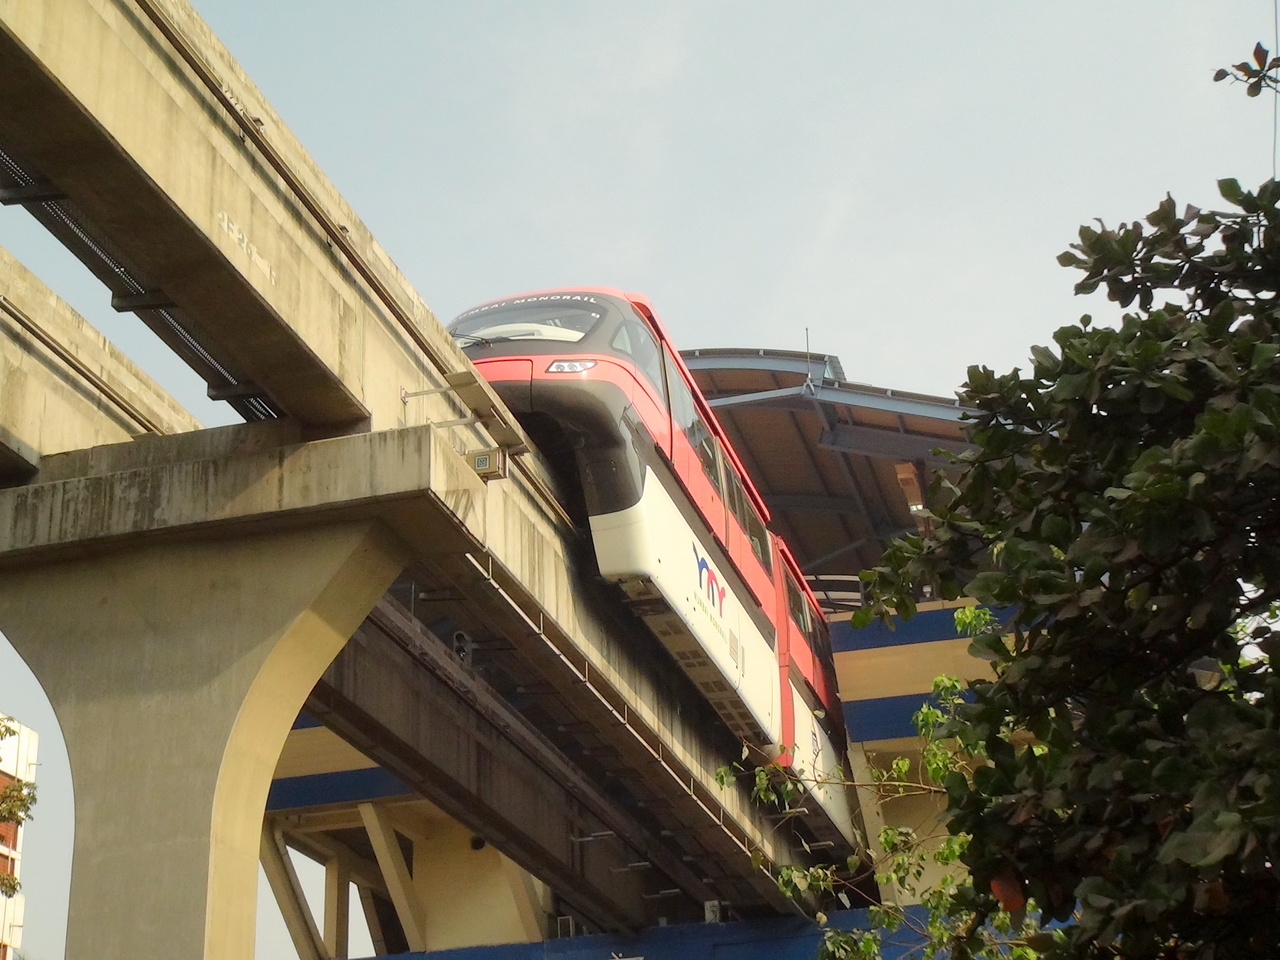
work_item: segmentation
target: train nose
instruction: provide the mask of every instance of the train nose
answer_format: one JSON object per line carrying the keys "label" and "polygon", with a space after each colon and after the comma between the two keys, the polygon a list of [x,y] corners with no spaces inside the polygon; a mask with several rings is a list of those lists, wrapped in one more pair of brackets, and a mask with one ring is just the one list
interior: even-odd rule
{"label": "train nose", "polygon": [[532,359],[499,357],[491,359],[472,359],[481,376],[491,384],[507,406],[516,414],[533,412],[532,386],[534,365]]}

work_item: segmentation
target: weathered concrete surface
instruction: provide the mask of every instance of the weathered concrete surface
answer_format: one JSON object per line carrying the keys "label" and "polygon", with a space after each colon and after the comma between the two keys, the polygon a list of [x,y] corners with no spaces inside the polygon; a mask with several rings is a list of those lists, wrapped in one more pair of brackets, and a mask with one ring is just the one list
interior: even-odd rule
{"label": "weathered concrete surface", "polygon": [[212,33],[184,0],[60,0],[56,3],[0,0],[0,89],[5,90],[5,109],[0,112],[0,146],[76,204],[137,271],[146,288],[177,304],[199,338],[239,378],[255,382],[281,411],[305,424],[332,426],[364,421],[379,429],[459,416],[459,408],[446,397],[426,397],[402,405],[399,391],[439,386],[442,374],[469,367],[429,310]]}
{"label": "weathered concrete surface", "polygon": [[[546,479],[536,464],[517,463],[512,479],[483,485],[454,451],[474,449],[502,436],[466,425],[433,431],[423,425],[480,412],[501,419],[501,406],[486,385],[402,401],[401,391],[435,388],[471,367],[219,43],[183,0],[62,0],[53,4],[0,0],[0,145],[75,204],[127,260],[147,292],[174,303],[203,342],[242,380],[251,380],[295,424],[140,441],[43,459],[34,483],[0,493],[0,570],[92,556],[94,562],[173,544],[342,522],[382,520],[424,561],[449,578],[657,791],[682,822],[760,898],[783,905],[771,878],[751,864],[753,850],[768,864],[789,862],[788,844],[739,791],[718,789],[713,771],[728,759],[679,711],[635,653],[582,603],[569,558],[574,535],[546,493]],[[306,438],[360,430],[379,432],[306,443]]]}
{"label": "weathered concrete surface", "polygon": [[316,680],[403,566],[405,554],[383,527],[366,523],[217,541],[148,544],[77,561],[11,567],[0,571],[0,627],[43,683],[65,735],[75,785],[76,827],[67,946],[68,960],[242,960],[253,955],[255,900],[261,819],[276,760],[289,729]]}
{"label": "weathered concrete surface", "polygon": [[[290,742],[304,734],[321,734],[333,740],[334,732],[431,802],[558,891],[562,903],[602,929],[640,929],[650,920],[644,894],[675,885],[698,906],[720,894],[702,881],[707,864],[686,865],[650,827],[644,826],[586,775],[579,771],[547,740],[527,728],[525,719],[447,648],[424,635],[405,608],[385,597],[343,650],[308,699],[306,711],[327,727],[293,732]],[[573,837],[612,833],[610,843],[575,843]],[[491,925],[479,924],[489,942],[499,942]],[[653,863],[654,870],[635,871],[631,865],[640,860]],[[462,927],[455,927],[450,946],[461,946]],[[670,880],[656,881],[659,872]]]}
{"label": "weathered concrete surface", "polygon": [[200,423],[176,403],[170,396],[7,252],[0,247],[0,484],[32,476],[41,456],[92,446],[118,442],[146,433],[174,434],[200,429]]}
{"label": "weathered concrete surface", "polygon": [[[186,435],[150,438],[47,458],[38,482],[0,491],[0,566],[30,563],[33,558],[54,559],[112,545],[128,545],[150,535],[227,534],[251,527],[314,524],[320,511],[329,514],[324,520],[385,517],[411,542],[421,530],[423,551],[462,549],[464,541],[447,533],[458,524],[480,540],[484,527],[485,486],[434,427],[418,427],[280,446],[268,443],[297,429],[284,424],[267,423],[219,428]],[[73,463],[86,468],[59,480]],[[435,518],[416,515],[422,509],[435,511]]]}
{"label": "weathered concrete surface", "polygon": [[454,450],[449,430],[415,427],[300,443],[294,425],[266,422],[169,437],[154,437],[46,458],[37,482],[0,491],[0,569],[178,538],[225,537],[247,530],[379,519],[396,532],[415,557],[446,576],[560,691],[646,777],[717,856],[732,864],[756,896],[784,903],[767,874],[751,866],[752,850],[760,850],[765,864],[791,862],[787,842],[740,791],[719,789],[714,770],[729,759],[709,747],[707,737],[680,714],[629,645],[583,603],[569,555],[570,534],[564,522],[535,487],[513,480],[483,483]]}

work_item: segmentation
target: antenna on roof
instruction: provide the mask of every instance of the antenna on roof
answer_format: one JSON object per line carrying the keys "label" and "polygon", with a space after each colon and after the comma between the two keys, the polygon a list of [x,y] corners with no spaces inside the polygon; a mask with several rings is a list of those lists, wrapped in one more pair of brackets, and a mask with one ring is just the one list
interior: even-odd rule
{"label": "antenna on roof", "polygon": [[814,388],[812,374],[812,363],[810,351],[809,326],[805,326],[805,354],[806,360],[804,389],[806,393],[814,393]]}

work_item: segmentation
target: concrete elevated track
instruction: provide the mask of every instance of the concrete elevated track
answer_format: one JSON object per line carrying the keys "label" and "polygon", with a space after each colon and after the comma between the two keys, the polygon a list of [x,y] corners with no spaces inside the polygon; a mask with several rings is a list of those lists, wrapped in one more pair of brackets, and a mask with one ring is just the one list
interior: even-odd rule
{"label": "concrete elevated track", "polygon": [[[117,310],[134,312],[250,423],[207,431],[6,254],[0,260],[0,628],[35,671],[57,711],[72,764],[77,819],[67,957],[235,960],[252,955],[257,861],[264,863],[302,958],[345,956],[345,877],[360,887],[364,912],[384,953],[546,937],[553,917],[607,932],[702,916],[708,901],[742,917],[793,911],[771,877],[820,836],[801,812],[780,822],[714,777],[737,747],[669,658],[592,583],[580,535],[556,502],[547,466],[428,309],[206,26],[183,0],[0,0],[0,203],[23,205],[103,281]],[[318,728],[405,789],[327,797],[303,807],[267,799]],[[284,849],[290,845],[325,861],[333,882],[324,917],[310,915]],[[470,454],[496,448],[508,456],[508,476],[486,482],[470,467]]]}

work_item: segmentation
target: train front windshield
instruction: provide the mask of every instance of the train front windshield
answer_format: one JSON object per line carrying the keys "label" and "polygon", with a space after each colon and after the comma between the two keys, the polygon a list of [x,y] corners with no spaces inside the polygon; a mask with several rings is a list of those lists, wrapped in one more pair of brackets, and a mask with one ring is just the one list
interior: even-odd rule
{"label": "train front windshield", "polygon": [[498,342],[525,340],[577,343],[589,334],[603,319],[606,313],[603,304],[524,303],[482,307],[461,316],[448,329],[462,347]]}

